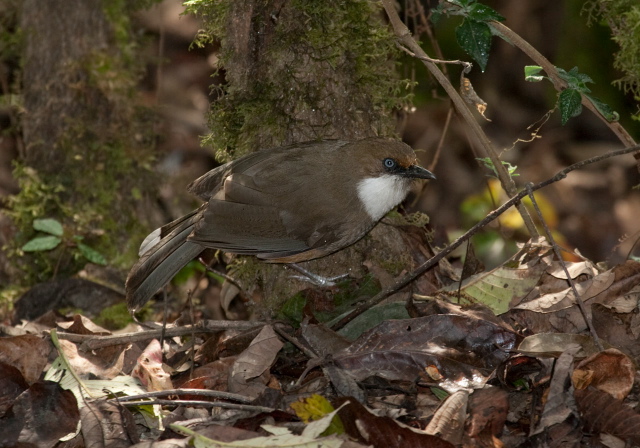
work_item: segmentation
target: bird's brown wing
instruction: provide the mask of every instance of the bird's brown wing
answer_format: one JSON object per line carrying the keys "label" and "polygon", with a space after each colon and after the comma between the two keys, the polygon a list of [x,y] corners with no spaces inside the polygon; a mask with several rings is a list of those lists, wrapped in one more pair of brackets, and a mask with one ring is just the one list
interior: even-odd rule
{"label": "bird's brown wing", "polygon": [[[324,152],[338,151],[343,142],[332,142],[332,144],[317,145],[310,153],[308,148],[295,148],[285,151],[279,151],[261,159],[233,167],[216,197],[210,199],[200,221],[189,239],[201,245],[236,253],[256,255],[266,259],[279,259],[333,244],[337,240],[336,231],[341,213],[336,213],[336,201],[323,197],[327,184],[334,182],[333,175],[324,165]],[[316,256],[324,255],[321,250]]]}
{"label": "bird's brown wing", "polygon": [[214,169],[206,173],[191,183],[188,187],[189,192],[206,201],[217,194],[222,186],[225,178],[232,173],[245,173],[250,176],[265,172],[265,165],[279,164],[283,161],[292,161],[293,154],[320,152],[337,149],[348,144],[348,142],[335,140],[323,140],[263,150],[252,153]]}

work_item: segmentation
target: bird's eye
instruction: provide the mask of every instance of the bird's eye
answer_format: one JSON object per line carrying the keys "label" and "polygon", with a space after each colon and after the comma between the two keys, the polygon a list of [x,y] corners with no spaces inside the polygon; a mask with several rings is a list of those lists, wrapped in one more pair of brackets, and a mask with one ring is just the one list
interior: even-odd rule
{"label": "bird's eye", "polygon": [[397,163],[394,159],[390,158],[387,158],[383,160],[383,164],[386,169],[391,169],[395,168]]}

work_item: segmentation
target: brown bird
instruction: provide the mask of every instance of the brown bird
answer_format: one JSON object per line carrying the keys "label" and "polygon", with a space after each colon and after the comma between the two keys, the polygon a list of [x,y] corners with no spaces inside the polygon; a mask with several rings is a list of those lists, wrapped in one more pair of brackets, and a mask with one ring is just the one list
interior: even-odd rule
{"label": "brown bird", "polygon": [[209,171],[189,185],[189,191],[205,201],[198,209],[154,231],[143,241],[139,252],[140,258],[130,271],[126,284],[127,304],[132,311],[141,307],[183,267],[206,248],[213,248],[236,254],[253,255],[268,262],[279,263],[294,263],[319,258],[349,246],[364,236],[381,218],[406,197],[413,179],[435,179],[433,173],[417,165],[415,152],[404,143],[378,138],[373,138],[353,142],[341,141],[317,141],[258,151]]}

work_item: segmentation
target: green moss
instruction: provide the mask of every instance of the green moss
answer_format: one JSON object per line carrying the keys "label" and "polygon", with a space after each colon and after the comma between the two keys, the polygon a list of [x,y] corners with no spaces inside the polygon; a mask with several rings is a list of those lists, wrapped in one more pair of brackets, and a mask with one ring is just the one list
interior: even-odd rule
{"label": "green moss", "polygon": [[[619,49],[614,56],[614,67],[622,72],[623,76],[613,83],[625,91],[632,93],[640,102],[640,60],[638,56],[640,52],[640,5],[637,0],[594,0],[586,3],[583,9],[587,12],[590,21],[600,20],[611,29],[612,39],[618,44]],[[640,119],[640,112],[635,116]]]}
{"label": "green moss", "polygon": [[0,8],[0,60],[5,62],[10,61],[15,61],[19,60],[23,39],[23,34],[21,30],[17,28],[19,5],[20,0],[6,0],[4,4]]}
{"label": "green moss", "polygon": [[136,87],[145,63],[137,54],[138,42],[131,32],[129,16],[131,5],[123,0],[103,2],[108,16],[113,19],[112,25],[115,47],[98,49],[60,69],[57,80],[61,85],[73,86],[67,93],[77,96],[77,110],[84,110],[80,117],[60,121],[59,126],[62,131],[55,140],[47,143],[56,154],[56,169],[44,166],[38,171],[22,162],[14,166],[14,177],[19,181],[20,193],[8,199],[8,212],[18,231],[8,250],[22,273],[15,283],[25,285],[49,279],[54,275],[71,275],[83,267],[87,260],[71,247],[62,245],[51,251],[23,254],[19,248],[35,235],[31,222],[37,218],[54,218],[62,223],[67,236],[81,236],[83,243],[105,255],[111,264],[117,266],[129,265],[136,256],[136,241],[140,241],[148,229],[138,221],[137,213],[147,199],[142,191],[155,191],[152,150],[157,140],[153,125],[157,120],[156,114],[148,109],[135,106]]}
{"label": "green moss", "polygon": [[110,330],[117,330],[126,327],[128,324],[133,322],[132,317],[127,308],[125,303],[122,302],[103,309],[100,313],[94,320],[96,324]]}

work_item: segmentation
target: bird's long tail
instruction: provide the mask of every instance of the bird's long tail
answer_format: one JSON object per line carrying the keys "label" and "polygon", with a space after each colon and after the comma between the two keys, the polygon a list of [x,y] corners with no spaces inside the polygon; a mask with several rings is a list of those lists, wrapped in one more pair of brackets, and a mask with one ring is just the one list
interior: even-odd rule
{"label": "bird's long tail", "polygon": [[200,216],[200,209],[189,214],[160,228],[150,234],[141,245],[140,258],[130,271],[126,283],[126,296],[128,308],[132,312],[143,306],[155,293],[169,282],[177,272],[191,260],[199,255],[205,249],[200,245],[187,240]]}

